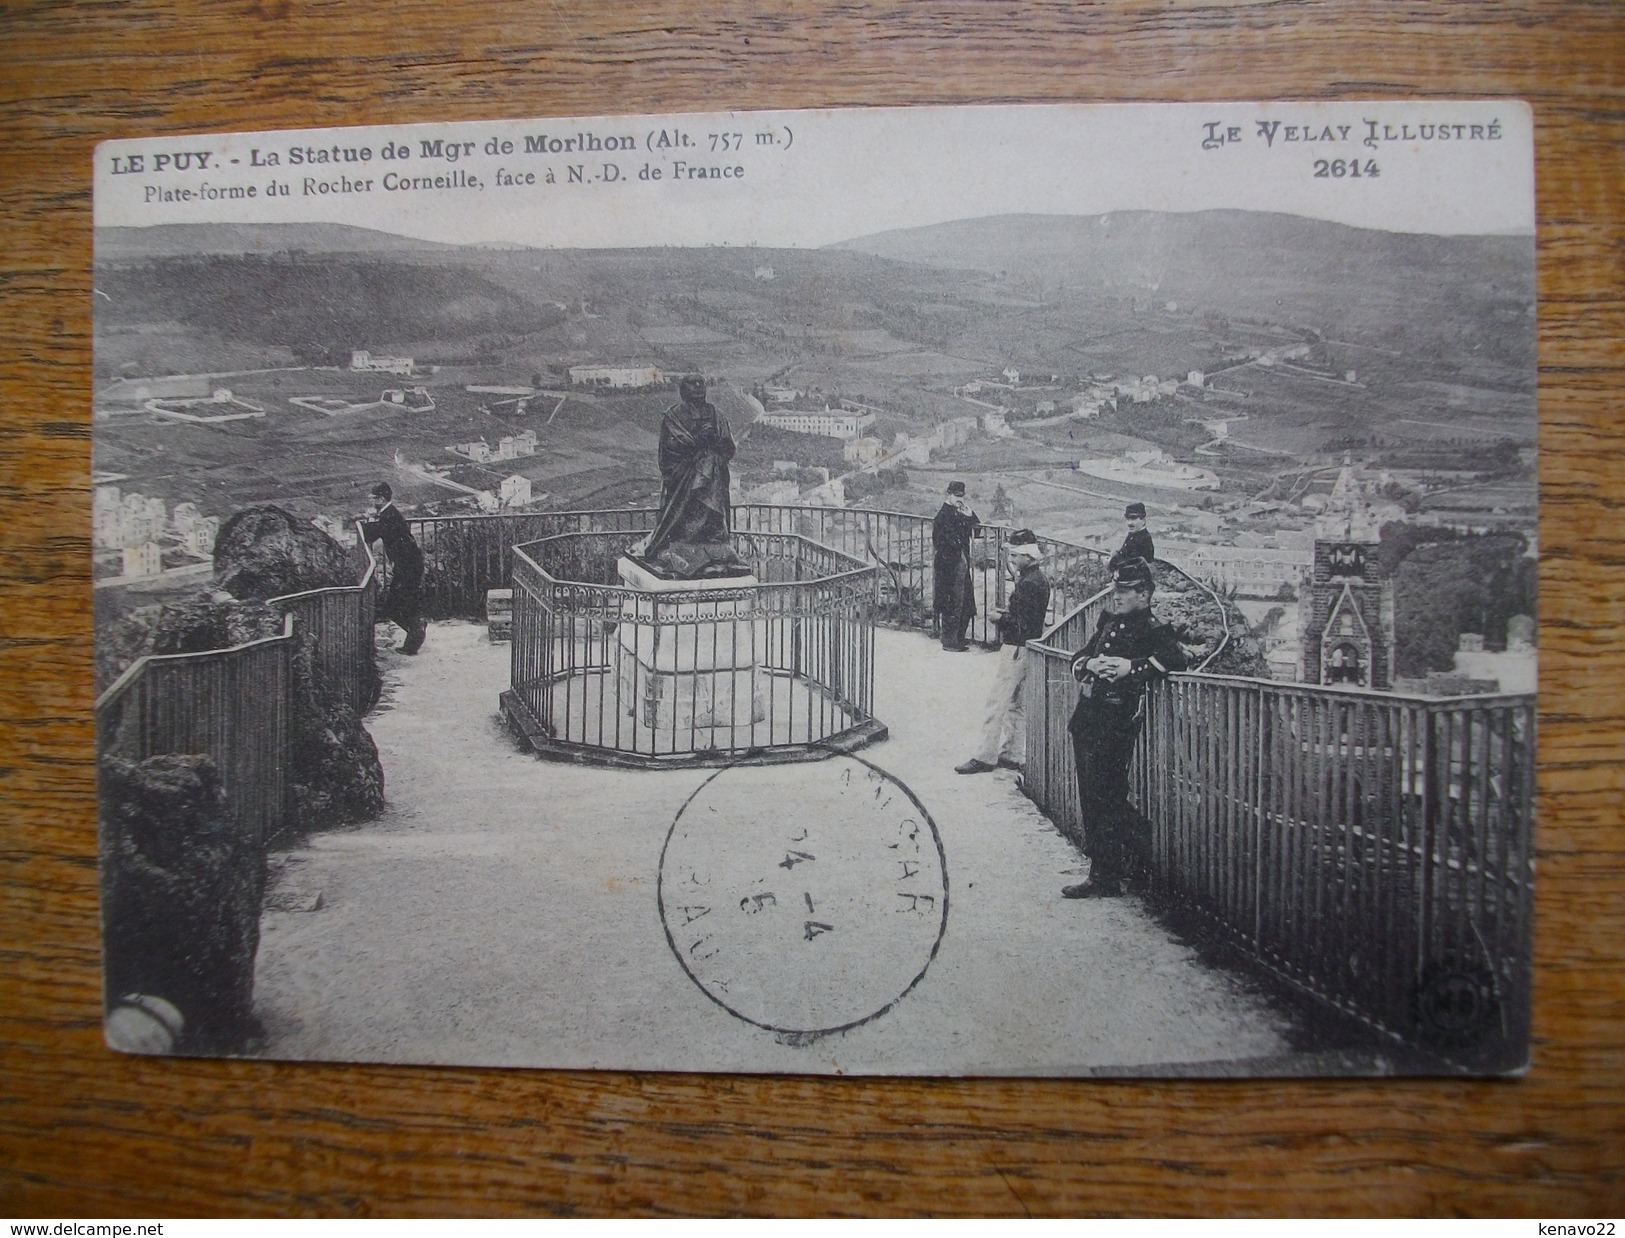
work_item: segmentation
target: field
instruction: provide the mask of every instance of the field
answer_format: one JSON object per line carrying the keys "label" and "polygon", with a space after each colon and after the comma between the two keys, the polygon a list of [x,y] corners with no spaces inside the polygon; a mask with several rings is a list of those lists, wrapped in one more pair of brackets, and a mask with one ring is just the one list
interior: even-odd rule
{"label": "field", "polygon": [[[1441,452],[1511,450],[1439,497],[1457,511],[1525,511],[1534,501],[1533,463],[1514,451],[1534,444],[1532,282],[1524,238],[1397,237],[1284,217],[1215,212],[1200,217],[1116,216],[1107,221],[980,220],[866,239],[819,251],[709,250],[526,251],[428,246],[346,227],[259,229],[251,239],[222,228],[104,230],[97,238],[95,467],[127,475],[123,487],[223,516],[249,502],[277,502],[307,514],[357,512],[374,480],[389,479],[407,507],[466,505],[469,496],[426,475],[438,470],[477,490],[522,474],[549,507],[632,501],[658,493],[654,436],[671,392],[572,391],[566,371],[576,364],[643,364],[710,375],[714,400],[748,440],[751,388],[769,382],[879,406],[883,438],[985,411],[953,391],[1011,368],[1045,384],[1001,389],[995,399],[1030,412],[1040,398],[1064,402],[1094,379],[1217,373],[1209,386],[996,440],[979,434],[884,493],[884,506],[931,511],[949,476],[964,475],[985,515],[999,487],[1024,521],[1111,536],[1124,494],[1069,470],[1079,455],[1153,445],[1217,471],[1225,483],[1218,496],[1144,492],[1165,523],[1207,530],[1221,511],[1268,490],[1279,474],[1356,458],[1425,476]],[[266,418],[218,425],[165,424],[107,396],[118,380],[181,374],[199,375],[268,410]],[[478,465],[446,448],[530,429],[539,437],[536,456]],[[415,358],[412,378],[344,369],[354,348]],[[380,403],[386,389],[426,387],[433,410]],[[770,461],[745,449],[739,470],[746,485],[766,478]],[[467,387],[536,389],[527,401]],[[1211,423],[1230,418],[1227,438],[1214,438]]]}

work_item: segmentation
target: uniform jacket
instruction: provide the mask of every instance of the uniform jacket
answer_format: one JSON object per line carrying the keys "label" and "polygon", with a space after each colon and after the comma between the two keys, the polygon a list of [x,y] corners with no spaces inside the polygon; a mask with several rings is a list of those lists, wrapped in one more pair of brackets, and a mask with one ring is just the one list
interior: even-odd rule
{"label": "uniform jacket", "polygon": [[1072,658],[1073,675],[1078,675],[1087,661],[1098,655],[1131,659],[1131,672],[1113,683],[1084,674],[1088,695],[1082,695],[1069,727],[1075,734],[1092,706],[1137,707],[1148,681],[1165,673],[1187,669],[1188,660],[1180,646],[1174,629],[1157,621],[1150,609],[1121,614],[1103,613],[1089,642]]}
{"label": "uniform jacket", "polygon": [[1114,570],[1121,562],[1134,558],[1143,559],[1148,565],[1155,560],[1154,542],[1148,530],[1141,529],[1129,532],[1122,546],[1111,558],[1108,563],[1108,570]]}
{"label": "uniform jacket", "polygon": [[1028,564],[1022,568],[1004,615],[998,621],[998,629],[1003,643],[1020,647],[1042,635],[1048,610],[1050,586],[1038,564]]}
{"label": "uniform jacket", "polygon": [[407,522],[392,503],[385,506],[373,520],[364,522],[362,526],[363,535],[368,542],[382,540],[392,568],[397,575],[407,577],[422,577],[423,559],[421,551],[412,537]]}

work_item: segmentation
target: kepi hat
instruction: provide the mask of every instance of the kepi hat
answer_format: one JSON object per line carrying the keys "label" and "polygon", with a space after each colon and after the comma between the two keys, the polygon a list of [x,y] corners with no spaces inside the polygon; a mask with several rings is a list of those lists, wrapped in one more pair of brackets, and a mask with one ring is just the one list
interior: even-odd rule
{"label": "kepi hat", "polygon": [[1139,502],[1134,502],[1127,505],[1125,509],[1125,519],[1142,519],[1146,518],[1146,509],[1143,503]]}
{"label": "kepi hat", "polygon": [[1147,592],[1154,591],[1154,581],[1150,565],[1143,558],[1134,557],[1122,560],[1114,571],[1113,582],[1116,587],[1128,587]]}
{"label": "kepi hat", "polygon": [[963,481],[955,480],[949,482],[946,491],[948,495],[963,496],[966,494],[966,486]]}

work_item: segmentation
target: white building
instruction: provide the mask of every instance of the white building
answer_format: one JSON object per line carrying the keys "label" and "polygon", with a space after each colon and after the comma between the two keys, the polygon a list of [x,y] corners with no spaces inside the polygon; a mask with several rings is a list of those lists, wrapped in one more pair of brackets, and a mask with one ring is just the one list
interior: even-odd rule
{"label": "white building", "polygon": [[876,421],[874,413],[827,408],[816,411],[787,410],[761,414],[757,418],[757,423],[792,432],[845,439],[858,437]]}
{"label": "white building", "polygon": [[136,545],[124,547],[122,553],[122,574],[127,577],[136,577],[158,575],[162,570],[162,550],[156,542],[148,541]]}
{"label": "white building", "polygon": [[753,276],[759,280],[770,281],[775,278],[774,268],[770,265],[759,265],[754,268]]}
{"label": "white building", "polygon": [[568,373],[570,383],[574,386],[586,387],[635,388],[660,385],[666,381],[666,376],[659,368],[651,366],[605,366],[584,365],[570,367]]}
{"label": "white building", "polygon": [[203,519],[196,504],[188,502],[177,503],[170,518],[173,531],[179,536],[184,537]]}
{"label": "white building", "polygon": [[499,490],[502,506],[518,506],[531,502],[531,484],[528,478],[518,475],[512,475],[503,480]]}
{"label": "white building", "polygon": [[93,498],[93,544],[99,548],[111,549],[119,546],[118,534],[122,509],[122,498],[120,490],[116,485],[96,486]]}
{"label": "white building", "polygon": [[1312,553],[1308,551],[1267,547],[1196,545],[1178,545],[1171,542],[1159,546],[1167,558],[1197,578],[1251,597],[1275,597],[1285,584],[1296,588],[1303,572],[1310,564]]}
{"label": "white building", "polygon": [[877,466],[887,458],[888,454],[881,440],[873,437],[857,437],[846,440],[843,450],[843,459],[862,468],[871,468]]}
{"label": "white building", "polygon": [[1000,438],[1013,436],[1014,432],[1009,426],[1005,409],[1000,409],[983,413],[980,420],[982,430],[991,436]]}
{"label": "white building", "polygon": [[379,372],[409,375],[413,373],[414,363],[412,357],[384,356],[375,356],[366,350],[352,350],[350,368],[353,372]]}
{"label": "white building", "polygon": [[207,558],[212,556],[220,522],[217,517],[201,517],[189,527],[183,535],[182,546],[190,554],[199,558]]}

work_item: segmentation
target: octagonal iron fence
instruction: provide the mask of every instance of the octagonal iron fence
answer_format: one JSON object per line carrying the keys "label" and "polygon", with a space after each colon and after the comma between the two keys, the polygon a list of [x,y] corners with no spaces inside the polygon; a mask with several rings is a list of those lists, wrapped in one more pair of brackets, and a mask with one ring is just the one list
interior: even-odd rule
{"label": "octagonal iron fence", "polygon": [[883,739],[887,730],[873,715],[875,568],[797,534],[765,533],[735,534],[735,545],[753,577],[733,580],[660,582],[654,588],[622,584],[615,565],[646,539],[647,529],[561,533],[516,546],[512,550],[513,621],[510,688],[502,694],[502,712],[516,732],[541,755],[592,763],[630,765],[702,765],[811,759]]}

